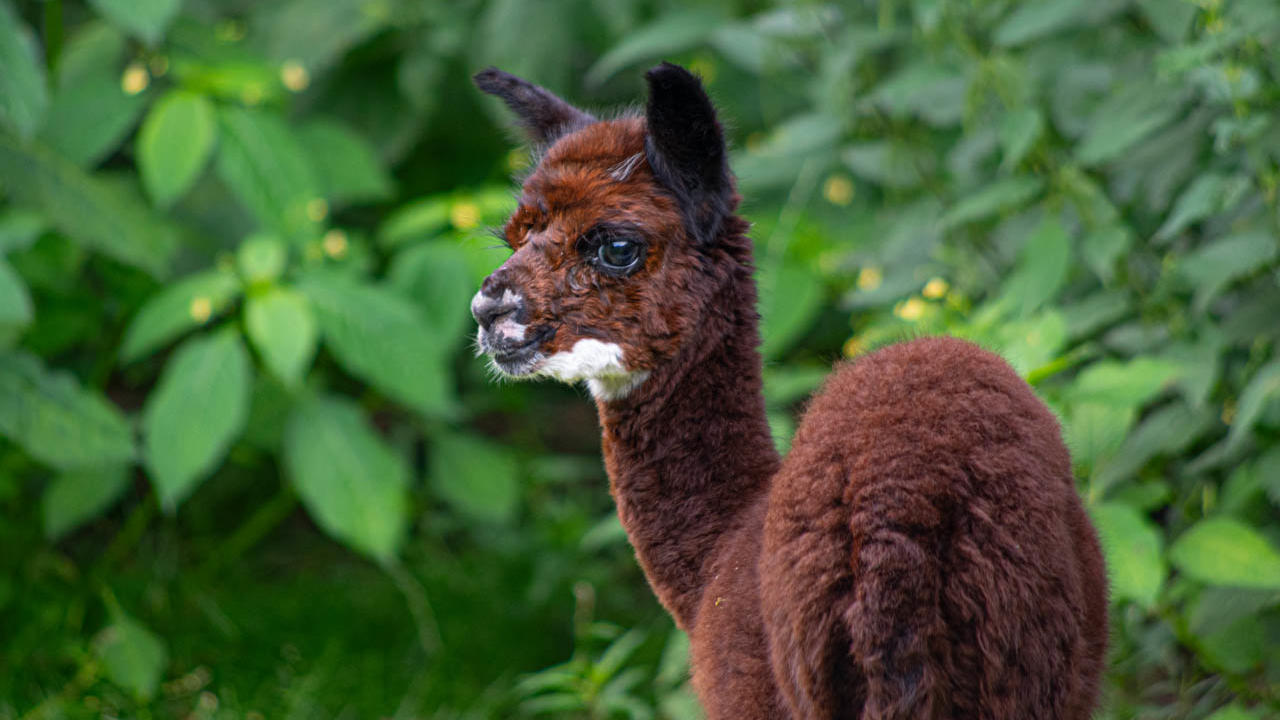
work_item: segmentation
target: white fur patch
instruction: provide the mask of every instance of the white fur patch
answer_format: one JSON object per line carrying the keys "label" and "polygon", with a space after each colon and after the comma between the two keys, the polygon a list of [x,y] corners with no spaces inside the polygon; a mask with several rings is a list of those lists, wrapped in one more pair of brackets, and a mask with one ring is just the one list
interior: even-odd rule
{"label": "white fur patch", "polygon": [[618,163],[610,169],[609,173],[612,178],[619,182],[625,182],[635,170],[643,158],[643,153],[637,153]]}
{"label": "white fur patch", "polygon": [[623,364],[623,351],[619,345],[592,339],[581,339],[576,342],[570,351],[555,353],[539,364],[536,373],[566,382],[587,381],[588,388],[594,397],[605,400],[615,400],[625,397],[648,377],[648,372],[635,372],[627,370]]}

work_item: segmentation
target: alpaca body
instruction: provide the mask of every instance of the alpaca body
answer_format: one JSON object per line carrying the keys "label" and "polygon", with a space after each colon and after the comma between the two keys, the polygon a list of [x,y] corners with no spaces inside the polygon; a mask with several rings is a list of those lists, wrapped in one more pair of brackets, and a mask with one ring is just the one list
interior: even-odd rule
{"label": "alpaca body", "polygon": [[751,243],[739,218],[719,125],[698,81],[679,67],[664,65],[650,72],[647,115],[600,122],[538,87],[491,69],[477,76],[478,85],[506,101],[546,152],[523,188],[519,207],[504,230],[514,255],[487,279],[471,306],[480,325],[479,344],[506,375],[587,381],[599,409],[605,461],[620,517],[655,594],[691,638],[694,684],[711,720],[783,718],[1085,720],[1094,706],[1106,643],[1105,579],[1098,544],[1073,486],[1070,462],[1055,419],[1004,361],[972,344],[948,338],[922,339],[885,348],[837,368],[804,414],[785,462],[774,449],[765,415]]}

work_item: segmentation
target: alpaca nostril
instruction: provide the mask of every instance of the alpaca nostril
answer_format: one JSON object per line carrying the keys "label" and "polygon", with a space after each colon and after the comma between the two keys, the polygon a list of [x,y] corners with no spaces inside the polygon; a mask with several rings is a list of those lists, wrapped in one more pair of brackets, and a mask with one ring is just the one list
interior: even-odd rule
{"label": "alpaca nostril", "polygon": [[471,305],[471,309],[473,316],[482,329],[488,331],[498,319],[519,312],[523,307],[523,303],[520,298],[509,291],[504,290],[499,298],[491,297],[483,289],[474,296]]}

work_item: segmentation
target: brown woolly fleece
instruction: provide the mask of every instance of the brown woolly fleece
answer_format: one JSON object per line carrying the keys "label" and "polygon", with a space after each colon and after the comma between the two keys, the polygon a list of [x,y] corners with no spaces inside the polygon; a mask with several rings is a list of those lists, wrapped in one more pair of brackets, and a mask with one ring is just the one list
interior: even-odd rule
{"label": "brown woolly fleece", "polygon": [[[512,375],[534,376],[545,359],[588,339],[617,344],[627,369],[644,380],[618,397],[597,396],[604,456],[621,519],[656,595],[691,638],[693,680],[709,718],[1086,720],[1095,703],[1107,640],[1106,585],[1099,545],[1078,497],[1056,419],[999,357],[959,339],[928,338],[891,346],[839,366],[811,402],[784,462],[778,459],[765,417],[751,242],[739,217],[720,126],[697,78],[668,63],[649,72],[650,98],[644,115],[600,122],[539,87],[492,69],[476,75],[477,85],[507,102],[545,153],[524,186],[519,207],[504,230],[514,255],[487,280],[473,305],[481,325],[481,342]],[[642,259],[624,273],[605,272],[596,258],[600,243],[619,237],[642,248]],[[515,347],[494,335],[500,322],[518,323],[528,341]]]}

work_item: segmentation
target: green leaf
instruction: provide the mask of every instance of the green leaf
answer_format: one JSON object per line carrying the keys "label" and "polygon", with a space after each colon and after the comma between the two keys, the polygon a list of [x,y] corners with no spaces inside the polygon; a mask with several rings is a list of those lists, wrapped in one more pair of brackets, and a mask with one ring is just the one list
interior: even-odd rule
{"label": "green leaf", "polygon": [[845,148],[840,155],[843,162],[859,177],[891,188],[903,189],[917,187],[933,172],[937,161],[933,153],[910,144],[885,140],[858,143]]}
{"label": "green leaf", "polygon": [[623,40],[604,54],[586,73],[586,82],[591,85],[599,85],[627,66],[643,60],[676,54],[702,44],[713,31],[724,22],[721,14],[706,8],[694,8],[660,14],[654,22],[626,33]]}
{"label": "green leaf", "polygon": [[1256,530],[1234,519],[1223,517],[1215,517],[1202,520],[1181,535],[1169,550],[1170,560],[1180,571],[1197,580],[1210,585],[1224,585],[1264,589],[1280,589],[1280,553]]}
{"label": "green leaf", "polygon": [[238,268],[245,282],[251,286],[272,282],[278,279],[284,271],[288,260],[288,251],[279,239],[269,234],[256,234],[245,239],[237,250],[236,257]]}
{"label": "green leaf", "polygon": [[784,261],[779,264],[764,264],[759,273],[762,345],[761,352],[767,358],[775,357],[787,349],[812,323],[822,306],[823,288],[821,280],[802,262]]}
{"label": "green leaf", "polygon": [[903,66],[887,78],[866,97],[866,101],[875,104],[893,116],[917,116],[934,127],[948,127],[958,124],[963,118],[966,98],[969,88],[969,79],[963,70],[954,64],[939,62],[922,55],[919,59]]}
{"label": "green leaf", "polygon": [[1156,240],[1169,240],[1191,224],[1225,209],[1239,199],[1244,189],[1248,187],[1250,181],[1243,177],[1231,177],[1210,173],[1198,177],[1180,194],[1167,218],[1155,235]]}
{"label": "green leaf", "polygon": [[245,329],[267,367],[289,388],[298,388],[312,361],[317,344],[317,331],[315,319],[306,297],[292,289],[276,287],[257,295],[250,295],[245,306]]}
{"label": "green leaf", "polygon": [[1237,703],[1233,703],[1218,710],[1205,720],[1261,720],[1260,716],[1255,712],[1247,709]]}
{"label": "green leaf", "polygon": [[186,91],[176,90],[169,93],[154,105],[143,124],[137,139],[138,166],[144,185],[155,204],[160,207],[167,207],[187,193],[207,165],[215,147],[218,128],[213,104],[204,96]]}
{"label": "green leaf", "polygon": [[1280,241],[1266,231],[1254,231],[1226,237],[1202,246],[1179,261],[1178,267],[1180,274],[1195,287],[1195,295],[1192,306],[1195,312],[1203,312],[1214,297],[1234,280],[1266,267],[1276,257]]}
{"label": "green leaf", "polygon": [[1166,360],[1147,357],[1139,357],[1127,362],[1105,360],[1094,363],[1081,372],[1071,387],[1071,397],[1078,402],[1097,402],[1119,407],[1140,407],[1163,389],[1177,376],[1179,369],[1177,365]]}
{"label": "green leaf", "polygon": [[83,389],[73,377],[63,372],[46,370],[37,358],[25,353],[0,353],[0,434],[20,446],[34,458],[54,468],[68,470],[130,463],[135,456],[132,431],[115,406],[96,393]]}
{"label": "green leaf", "polygon": [[1082,252],[1085,262],[1103,283],[1110,283],[1115,276],[1115,262],[1128,251],[1133,242],[1133,234],[1124,225],[1110,225],[1094,231],[1084,237],[1082,243]]}
{"label": "green leaf", "polygon": [[431,463],[432,485],[448,503],[461,513],[485,522],[508,523],[514,518],[520,500],[516,462],[505,447],[471,436],[453,433],[445,433],[435,437],[432,447]]}
{"label": "green leaf", "polygon": [[1004,285],[1001,301],[1010,307],[1016,317],[1026,317],[1038,309],[1046,302],[1056,296],[1066,279],[1071,266],[1070,239],[1059,221],[1047,217],[1028,239],[1020,251],[1017,266]]}
{"label": "green leaf", "polygon": [[238,335],[230,328],[208,337],[195,337],[185,342],[169,360],[156,387],[147,398],[142,421],[146,462],[162,504],[170,513],[193,491],[200,481],[220,465],[232,442],[239,436],[247,421],[252,376],[249,359]]}
{"label": "green leaf", "polygon": [[0,255],[0,331],[15,328],[22,328],[29,324],[33,317],[33,307],[30,295],[22,279]]}
{"label": "green leaf", "polygon": [[103,67],[94,72],[87,72],[63,83],[54,94],[40,139],[79,167],[91,167],[118,147],[134,126],[149,99],[146,93],[127,94],[122,90],[120,80],[111,67]]}
{"label": "green leaf", "polygon": [[217,171],[220,178],[264,226],[291,240],[306,240],[317,234],[323,214],[317,212],[317,201],[322,198],[311,162],[297,137],[280,116],[267,111],[225,107],[219,113],[219,146],[217,156]]}
{"label": "green leaf", "polygon": [[157,221],[141,198],[131,188],[119,183],[110,183],[86,173],[69,161],[37,143],[25,146],[0,132],[0,181],[17,203],[39,212],[50,224],[80,244],[157,276],[165,275],[176,244],[170,228]]}
{"label": "green leaf", "polygon": [[992,38],[997,45],[1007,47],[1021,44],[1052,33],[1059,32],[1087,19],[1090,6],[1089,0],[1029,0],[1013,5],[1016,9],[1001,23],[995,28]]}
{"label": "green leaf", "polygon": [[155,46],[163,36],[167,28],[177,14],[182,4],[182,0],[90,0],[91,4],[107,19],[124,31],[135,36],[149,46]]}
{"label": "green leaf", "polygon": [[368,424],[359,409],[350,401],[333,397],[318,397],[307,400],[297,407],[287,425],[284,440],[284,461],[290,480],[310,514],[325,531],[347,545],[381,562],[391,561],[401,544],[407,528],[408,510],[407,487],[409,472],[404,460],[389,448]]}
{"label": "green leaf", "polygon": [[0,212],[0,255],[11,252],[23,251],[31,247],[45,229],[47,224],[36,214],[28,211],[14,209],[6,209]]}
{"label": "green leaf", "polygon": [[48,104],[44,66],[36,43],[31,32],[21,21],[7,1],[0,1],[0,68],[4,68],[0,75],[0,123],[11,128],[24,138],[30,138],[35,134],[44,115]]}
{"label": "green leaf", "polygon": [[1153,610],[1168,570],[1162,555],[1162,538],[1160,530],[1133,508],[1116,503],[1101,503],[1090,510],[1098,531],[1106,560],[1112,601],[1132,600],[1148,610]]}
{"label": "green leaf", "polygon": [[1275,360],[1259,369],[1253,376],[1241,392],[1229,436],[1231,446],[1237,446],[1248,436],[1251,429],[1266,407],[1280,392],[1280,360]]}
{"label": "green leaf", "polygon": [[316,274],[305,279],[299,287],[312,302],[326,346],[346,369],[388,394],[429,415],[444,414],[452,408],[451,384],[440,345],[423,322],[416,307],[398,294],[377,286],[362,284],[341,276]]}
{"label": "green leaf", "polygon": [[130,468],[125,465],[108,465],[101,467],[71,471],[59,474],[46,488],[43,494],[41,506],[45,536],[52,540],[56,540],[85,522],[95,518],[107,511],[121,498],[129,486]]}
{"label": "green leaf", "polygon": [[394,186],[372,146],[361,136],[335,122],[322,120],[310,122],[298,131],[299,140],[314,164],[322,195],[335,202],[362,202],[386,199],[392,195]]}
{"label": "green leaf", "polygon": [[324,69],[340,59],[342,54],[393,21],[398,21],[393,4],[380,0],[284,0],[256,5],[250,20],[256,42],[266,56],[278,61],[295,61],[312,72]]}
{"label": "green leaf", "polygon": [[1008,113],[1002,118],[999,129],[999,138],[1003,153],[1001,167],[1006,170],[1017,167],[1043,133],[1045,125],[1043,113],[1033,106]]}
{"label": "green leaf", "polygon": [[107,678],[139,699],[146,700],[154,696],[168,661],[167,649],[162,639],[125,613],[112,601],[111,615],[113,621],[96,637],[95,650],[103,665]]}
{"label": "green leaf", "polygon": [[127,363],[137,360],[189,330],[202,325],[225,310],[240,294],[242,285],[234,273],[224,269],[214,269],[186,277],[162,289],[145,303],[129,324],[121,348],[121,361]]}
{"label": "green leaf", "polygon": [[471,332],[473,320],[470,314],[470,300],[475,290],[464,251],[454,241],[421,243],[397,254],[388,273],[389,284],[417,304],[432,334],[440,345],[442,354],[449,352]]}
{"label": "green leaf", "polygon": [[1136,408],[1094,402],[1083,402],[1072,405],[1065,428],[1065,439],[1074,462],[1078,467],[1091,468],[1112,455],[1121,445],[1136,416]]}
{"label": "green leaf", "polygon": [[1076,147],[1076,156],[1083,165],[1095,165],[1116,159],[1126,150],[1178,117],[1183,104],[1182,94],[1158,83],[1137,83],[1127,88],[1111,93],[1089,120],[1085,134]]}
{"label": "green leaf", "polygon": [[940,223],[945,228],[950,228],[990,217],[1007,210],[1021,206],[1039,194],[1043,187],[1043,181],[1039,178],[1027,176],[1019,176],[996,181],[955,203],[941,218]]}
{"label": "green leaf", "polygon": [[1093,491],[1100,494],[1121,482],[1131,478],[1152,458],[1158,455],[1177,453],[1218,424],[1216,413],[1203,408],[1193,408],[1181,402],[1174,402],[1158,409],[1147,416],[1125,439],[1119,450],[1105,458],[1096,465],[1092,481]]}

